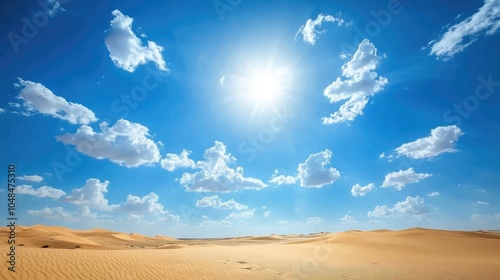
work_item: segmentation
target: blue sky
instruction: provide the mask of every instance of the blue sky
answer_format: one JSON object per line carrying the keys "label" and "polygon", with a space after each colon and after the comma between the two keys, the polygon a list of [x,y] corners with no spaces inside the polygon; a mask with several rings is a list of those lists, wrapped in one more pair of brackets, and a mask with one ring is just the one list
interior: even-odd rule
{"label": "blue sky", "polygon": [[[30,225],[41,223],[83,229],[99,227],[122,231],[189,237],[210,237],[387,228],[428,227],[450,229],[491,229],[500,223],[500,148],[500,117],[497,110],[500,104],[499,40],[500,0],[470,1],[354,1],[339,4],[320,1],[145,1],[138,3],[114,3],[43,0],[3,4],[0,57],[4,71],[0,81],[1,165],[17,164],[17,214],[19,224]],[[0,194],[7,197],[6,186]],[[7,208],[0,217],[7,218]]]}

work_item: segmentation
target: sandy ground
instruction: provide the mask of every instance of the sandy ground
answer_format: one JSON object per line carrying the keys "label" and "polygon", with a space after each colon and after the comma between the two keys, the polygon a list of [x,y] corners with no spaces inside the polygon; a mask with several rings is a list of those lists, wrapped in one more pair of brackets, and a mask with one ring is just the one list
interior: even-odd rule
{"label": "sandy ground", "polygon": [[314,234],[305,236],[299,235],[231,238],[225,239],[180,240],[163,236],[149,237],[98,229],[83,231],[37,225],[29,227],[17,227],[16,273],[8,271],[7,257],[8,247],[6,243],[7,228],[0,228],[0,250],[1,254],[0,279],[194,279],[483,279],[500,279],[500,233],[481,231],[471,232],[435,230],[418,228],[398,231],[379,230],[366,232],[356,231]]}

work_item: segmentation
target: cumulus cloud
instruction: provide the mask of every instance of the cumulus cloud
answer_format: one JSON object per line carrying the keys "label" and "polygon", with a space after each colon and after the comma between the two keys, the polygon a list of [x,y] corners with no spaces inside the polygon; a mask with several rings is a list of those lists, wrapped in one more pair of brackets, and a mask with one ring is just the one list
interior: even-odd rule
{"label": "cumulus cloud", "polygon": [[407,184],[416,183],[424,179],[432,176],[432,174],[422,173],[416,173],[412,167],[408,169],[390,173],[386,175],[382,187],[386,188],[390,187],[394,187],[398,190],[402,190]]}
{"label": "cumulus cloud", "polygon": [[330,15],[324,15],[320,13],[315,20],[311,19],[307,20],[305,25],[302,25],[299,29],[295,37],[296,37],[300,34],[302,35],[303,41],[308,43],[314,45],[319,37],[319,34],[326,32],[326,29],[322,30],[318,30],[324,22],[329,22],[336,23],[340,26],[344,25],[344,21],[342,18],[334,17]]}
{"label": "cumulus cloud", "polygon": [[164,206],[160,203],[158,203],[159,199],[158,195],[152,192],[142,198],[137,196],[132,195],[128,195],[126,200],[120,207],[120,211],[139,213],[164,214],[168,212],[164,210]]}
{"label": "cumulus cloud", "polygon": [[374,189],[374,184],[372,183],[369,184],[365,186],[362,186],[359,184],[354,185],[351,190],[351,194],[354,196],[363,196],[365,195]]}
{"label": "cumulus cloud", "polygon": [[431,158],[443,153],[449,153],[457,151],[454,148],[460,136],[464,134],[459,127],[452,125],[450,126],[440,126],[432,129],[429,136],[421,138],[409,143],[406,143],[395,149],[399,156],[405,156],[416,159]]}
{"label": "cumulus cloud", "polygon": [[451,58],[456,54],[462,51],[476,41],[480,37],[486,35],[486,36],[495,34],[500,29],[500,1],[496,0],[485,0],[483,5],[476,13],[460,22],[449,27],[445,33],[438,40],[434,40],[429,43],[431,47],[430,55],[435,55],[438,59],[446,60]]}
{"label": "cumulus cloud", "polygon": [[344,104],[340,106],[339,110],[328,117],[324,117],[322,121],[325,125],[350,121],[354,120],[358,115],[362,115],[365,107],[368,102],[370,97],[381,91],[388,82],[386,78],[379,76],[374,70],[378,67],[381,57],[377,55],[377,49],[369,40],[365,39],[360,44],[357,50],[350,60],[342,66],[343,73],[342,74],[346,79],[339,77],[324,90],[324,96],[328,98],[331,103],[335,103],[343,100],[347,100]]}
{"label": "cumulus cloud", "polygon": [[358,223],[357,219],[352,216],[346,214],[343,218],[339,219],[341,220],[341,224],[354,224]]}
{"label": "cumulus cloud", "polygon": [[332,167],[326,169],[325,165],[329,164],[332,154],[330,150],[327,149],[322,152],[310,155],[307,160],[303,163],[299,164],[297,171],[298,171],[297,178],[299,180],[302,187],[313,187],[320,188],[326,184],[330,184],[334,182],[340,178],[340,172],[336,169]]}
{"label": "cumulus cloud", "polygon": [[277,170],[275,170],[271,178],[272,179],[267,182],[273,183],[278,185],[282,185],[282,184],[286,185],[295,184],[297,180],[297,177],[292,176],[278,175],[279,171]]}
{"label": "cumulus cloud", "polygon": [[169,71],[162,55],[163,47],[152,41],[147,41],[147,46],[144,46],[140,38],[137,37],[132,30],[133,18],[123,14],[118,10],[114,10],[111,14],[115,17],[111,21],[111,27],[105,40],[105,44],[110,54],[110,57],[116,66],[130,72],[134,72],[138,66],[146,63],[150,61],[154,62],[160,70]]}
{"label": "cumulus cloud", "polygon": [[232,155],[226,152],[226,147],[223,142],[215,141],[214,146],[206,150],[203,156],[205,160],[196,162],[194,168],[200,170],[194,173],[184,173],[180,179],[180,183],[187,191],[202,192],[228,192],[246,189],[259,190],[268,186],[259,179],[248,177],[244,177],[243,173],[243,169],[240,165],[234,169],[227,165],[234,163],[237,160]]}
{"label": "cumulus cloud", "polygon": [[428,196],[433,197],[439,196],[441,194],[438,192],[434,191],[430,193],[429,192]]}
{"label": "cumulus cloud", "polygon": [[119,209],[119,205],[109,205],[107,200],[104,195],[108,190],[109,181],[102,182],[97,179],[92,178],[87,180],[85,185],[81,188],[77,188],[73,189],[69,195],[64,198],[64,201],[77,205],[90,207],[95,208],[100,210],[104,210],[111,211]]}
{"label": "cumulus cloud", "polygon": [[265,218],[269,217],[272,212],[271,211],[267,211],[266,212],[265,211],[263,215]]}
{"label": "cumulus cloud", "polygon": [[324,220],[322,218],[318,217],[309,217],[306,222],[306,224],[311,225],[316,225],[321,224]]}
{"label": "cumulus cloud", "polygon": [[14,84],[16,88],[21,88],[18,98],[23,101],[23,107],[26,111],[21,113],[27,116],[38,113],[51,116],[63,120],[67,121],[72,124],[81,124],[85,125],[94,122],[98,120],[95,115],[91,110],[80,104],[66,101],[64,98],[56,95],[50,90],[40,83],[35,83],[31,81],[26,81],[19,78],[19,83]]}
{"label": "cumulus cloud", "polygon": [[225,219],[232,220],[246,219],[254,217],[255,213],[255,209],[251,209],[253,210],[248,210],[241,212],[230,213]]}
{"label": "cumulus cloud", "polygon": [[169,171],[173,171],[179,168],[185,168],[187,167],[192,168],[196,165],[195,164],[193,160],[189,159],[189,155],[191,154],[191,151],[188,151],[184,149],[183,150],[179,155],[175,154],[167,153],[166,158],[161,160],[160,163],[161,167]]}
{"label": "cumulus cloud", "polygon": [[18,179],[26,181],[37,182],[41,182],[43,181],[43,177],[42,177],[38,175],[22,175],[24,176],[19,176]]}
{"label": "cumulus cloud", "polygon": [[196,205],[196,206],[201,207],[210,207],[216,209],[226,210],[233,209],[240,210],[244,210],[248,209],[248,206],[237,202],[233,199],[231,199],[227,201],[223,201],[216,195],[212,195],[214,196],[206,196],[201,199],[197,200]]}
{"label": "cumulus cloud", "polygon": [[398,202],[391,208],[385,205],[380,206],[376,206],[374,210],[368,212],[367,216],[371,218],[374,217],[394,217],[411,216],[415,217],[420,218],[428,212],[427,208],[424,204],[424,199],[418,196],[414,197],[408,196],[405,201]]}
{"label": "cumulus cloud", "polygon": [[25,194],[30,195],[41,198],[51,198],[55,200],[67,194],[65,192],[59,189],[56,189],[49,186],[43,186],[37,189],[34,189],[33,186],[29,185],[18,185],[16,188],[16,193],[19,194]]}
{"label": "cumulus cloud", "polygon": [[113,162],[128,167],[134,167],[158,162],[161,158],[158,146],[154,141],[148,138],[149,134],[148,128],[140,124],[127,121],[128,120],[120,119],[111,128],[106,122],[100,123],[100,128],[101,132],[96,132],[89,126],[83,125],[73,134],[66,134],[61,136],[57,136],[56,139],[67,145],[74,145],[78,151],[85,154],[98,159],[107,158]]}

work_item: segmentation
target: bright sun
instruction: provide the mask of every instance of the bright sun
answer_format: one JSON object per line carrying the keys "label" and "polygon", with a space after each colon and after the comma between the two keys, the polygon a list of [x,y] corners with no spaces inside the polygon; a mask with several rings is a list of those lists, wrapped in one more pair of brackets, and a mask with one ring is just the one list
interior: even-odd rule
{"label": "bright sun", "polygon": [[250,80],[249,79],[248,92],[248,97],[257,103],[266,102],[274,102],[276,97],[280,94],[280,88],[279,81],[274,77],[268,73],[265,74],[257,75]]}

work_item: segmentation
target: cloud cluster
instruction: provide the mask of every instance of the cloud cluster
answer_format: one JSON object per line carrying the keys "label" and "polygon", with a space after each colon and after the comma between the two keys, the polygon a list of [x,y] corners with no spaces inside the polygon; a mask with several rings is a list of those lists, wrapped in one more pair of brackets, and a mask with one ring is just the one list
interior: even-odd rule
{"label": "cloud cluster", "polygon": [[132,29],[133,18],[123,14],[119,10],[115,10],[111,13],[114,17],[111,21],[111,27],[105,40],[105,44],[110,54],[110,57],[116,66],[130,72],[134,72],[138,66],[146,63],[149,61],[155,62],[159,70],[168,71],[168,69],[162,55],[163,47],[152,41],[148,41],[146,46],[144,46],[140,38],[135,35]]}
{"label": "cloud cluster", "polygon": [[344,19],[340,18],[329,15],[318,14],[317,18],[314,20],[309,18],[306,22],[306,24],[300,27],[295,37],[296,37],[300,34],[302,35],[303,41],[308,43],[314,45],[319,37],[319,34],[326,32],[326,29],[322,30],[317,29],[325,22],[330,22],[334,23],[337,22],[338,26],[342,26],[344,23]]}
{"label": "cloud cluster", "polygon": [[496,0],[485,0],[483,5],[476,13],[460,22],[451,26],[442,36],[439,40],[429,42],[431,49],[430,54],[435,56],[439,59],[447,60],[451,58],[456,54],[462,51],[476,41],[481,35],[493,35],[500,29],[500,1]]}
{"label": "cloud cluster", "polygon": [[341,220],[341,224],[354,224],[358,223],[357,219],[352,216],[346,214],[343,218],[339,219]]}
{"label": "cloud cluster", "polygon": [[405,201],[398,202],[391,208],[385,205],[380,206],[376,206],[374,210],[368,212],[367,216],[371,218],[376,217],[394,217],[411,216],[415,217],[420,218],[428,212],[427,208],[424,203],[424,199],[418,196],[414,197],[408,196]]}
{"label": "cloud cluster", "polygon": [[378,67],[381,57],[377,55],[377,49],[369,40],[365,39],[360,44],[352,59],[342,66],[343,73],[342,74],[346,79],[339,77],[332,83],[326,87],[323,94],[329,99],[330,103],[335,103],[343,100],[347,100],[344,104],[340,106],[339,110],[328,117],[322,119],[323,124],[327,125],[336,123],[340,123],[354,120],[358,115],[362,115],[364,109],[370,97],[381,91],[388,82],[386,78],[379,76],[374,70]]}
{"label": "cloud cluster", "polygon": [[171,172],[179,168],[194,168],[195,164],[193,160],[189,159],[189,155],[191,154],[191,151],[183,150],[179,155],[170,153],[166,154],[166,158],[162,159],[160,162],[161,167]]}
{"label": "cloud cluster", "polygon": [[248,177],[244,177],[243,173],[243,169],[240,165],[234,169],[228,166],[237,160],[226,151],[226,147],[223,142],[215,141],[214,146],[206,150],[203,156],[204,160],[196,162],[194,169],[201,169],[194,173],[185,172],[180,179],[181,184],[187,191],[202,192],[226,192],[237,191],[245,189],[258,190],[268,186],[259,179]]}
{"label": "cloud cluster", "polygon": [[95,115],[91,110],[80,104],[66,101],[64,98],[56,95],[42,84],[24,80],[19,77],[19,83],[13,84],[20,89],[18,98],[23,101],[23,107],[26,111],[21,113],[25,115],[30,115],[38,113],[48,115],[63,120],[67,121],[72,124],[81,124],[85,125],[94,122],[98,120]]}
{"label": "cloud cluster", "polygon": [[382,187],[386,188],[393,187],[400,191],[404,188],[407,184],[416,183],[424,179],[432,176],[432,174],[422,173],[416,173],[412,167],[406,170],[402,170],[390,173],[386,175]]}
{"label": "cloud cluster", "polygon": [[74,145],[78,151],[92,157],[99,159],[107,158],[113,162],[128,167],[134,167],[158,162],[161,158],[158,146],[153,140],[149,139],[149,132],[148,128],[140,124],[127,121],[128,120],[120,119],[111,128],[106,122],[100,123],[100,128],[101,132],[96,132],[89,126],[83,125],[73,134],[66,134],[61,136],[57,136],[56,139],[67,145]]}
{"label": "cloud cluster", "polygon": [[244,210],[248,209],[248,206],[237,202],[233,199],[231,199],[227,201],[222,201],[219,196],[215,195],[211,196],[206,196],[201,199],[197,200],[196,205],[198,207],[210,207],[216,209],[226,210],[233,209],[240,210]]}
{"label": "cloud cluster", "polygon": [[92,179],[88,179],[83,187],[73,189],[69,195],[64,198],[64,201],[77,205],[81,206],[85,206],[101,210],[111,211],[119,209],[119,205],[109,205],[105,195],[108,191],[109,180],[102,182],[98,179],[90,178]]}
{"label": "cloud cluster", "polygon": [[454,148],[460,136],[464,134],[459,127],[453,125],[449,126],[440,126],[432,129],[430,135],[426,137],[418,139],[410,143],[406,143],[395,149],[398,155],[405,156],[416,159],[432,158],[443,153],[449,153],[457,151]]}

